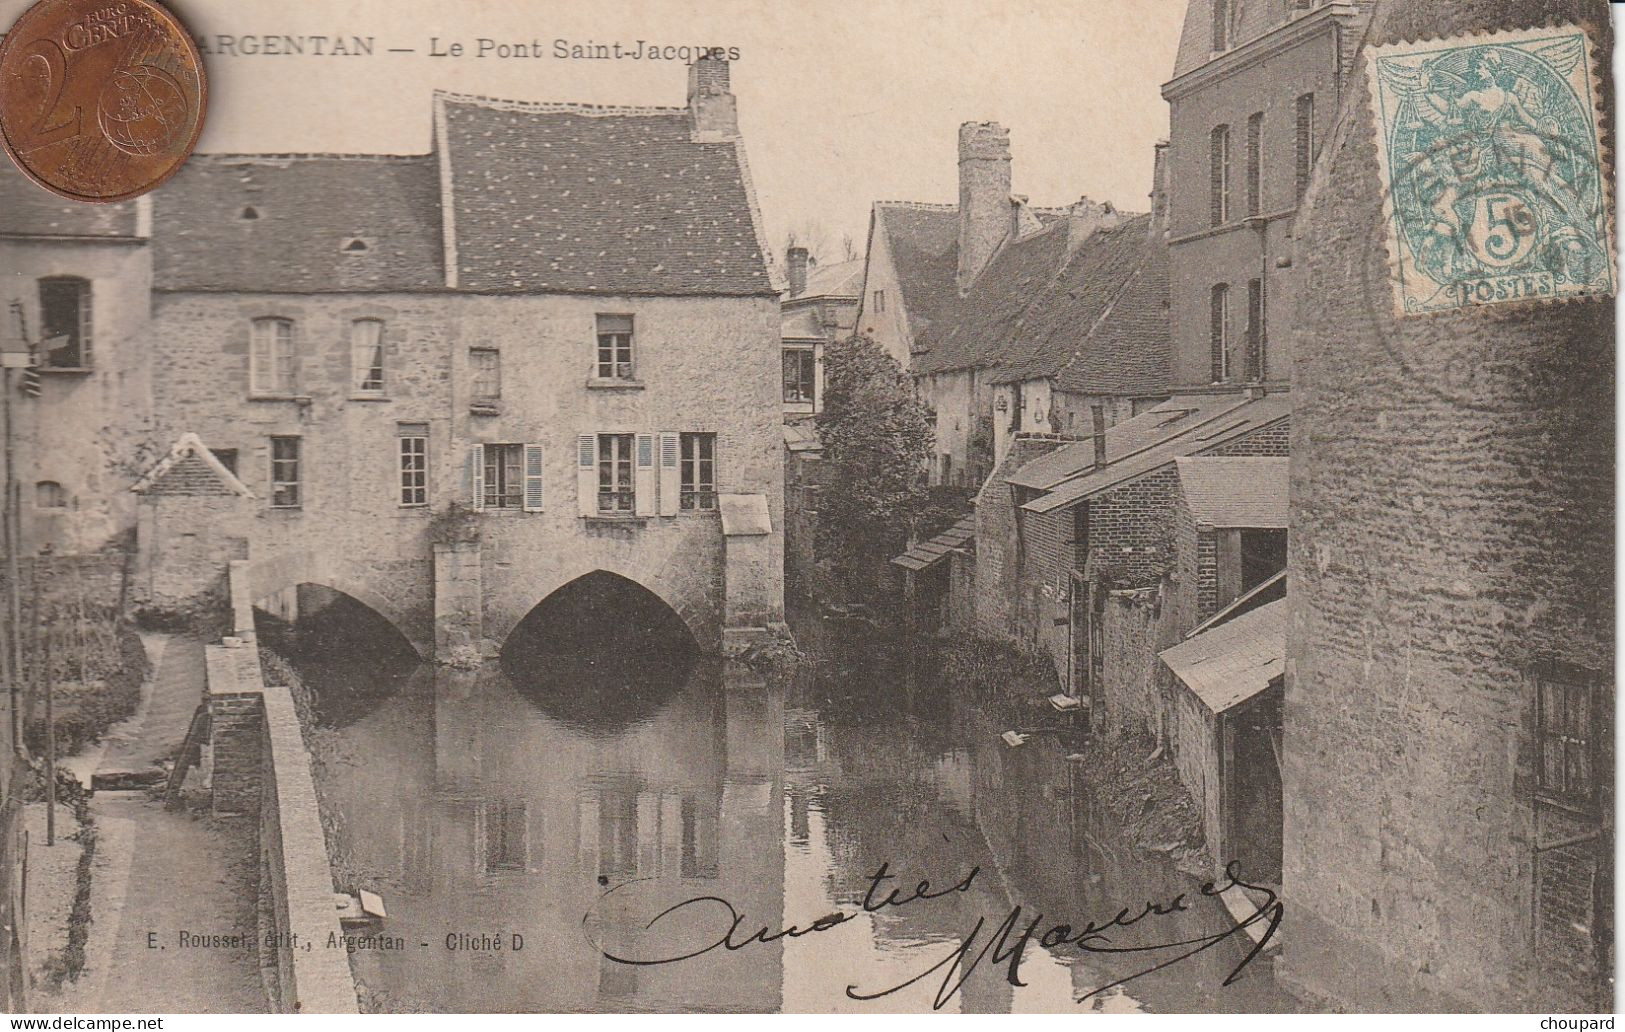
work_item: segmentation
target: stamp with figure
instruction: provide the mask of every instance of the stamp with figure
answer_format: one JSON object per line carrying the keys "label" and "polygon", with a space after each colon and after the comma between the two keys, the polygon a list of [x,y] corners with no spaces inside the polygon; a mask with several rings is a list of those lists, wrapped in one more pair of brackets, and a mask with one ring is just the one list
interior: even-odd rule
{"label": "stamp with figure", "polygon": [[1395,44],[1374,50],[1370,64],[1370,86],[1386,212],[1388,255],[1396,315],[1405,316],[1490,304],[1613,295],[1617,274],[1611,242],[1611,202],[1599,128],[1598,81],[1585,28],[1569,26]]}

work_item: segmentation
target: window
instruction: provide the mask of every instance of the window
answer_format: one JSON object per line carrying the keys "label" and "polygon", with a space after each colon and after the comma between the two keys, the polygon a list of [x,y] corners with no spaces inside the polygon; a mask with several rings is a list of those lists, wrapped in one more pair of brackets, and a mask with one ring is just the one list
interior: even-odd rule
{"label": "window", "polygon": [[634,375],[632,342],[633,320],[631,315],[598,315],[597,320],[597,377],[601,379],[633,379]]}
{"label": "window", "polygon": [[681,437],[681,509],[686,510],[713,510],[717,505],[715,466],[716,435],[712,433],[683,433]]}
{"label": "window", "polygon": [[428,455],[428,424],[398,424],[399,472],[399,504],[403,506],[422,506],[428,503],[427,487]]}
{"label": "window", "polygon": [[483,448],[483,503],[485,508],[521,508],[523,504],[523,444],[485,444]]}
{"label": "window", "polygon": [[384,362],[383,323],[375,319],[361,319],[351,323],[350,336],[351,350],[352,392],[363,395],[380,395],[384,389]]}
{"label": "window", "polygon": [[634,434],[599,434],[598,439],[598,511],[609,513],[631,513],[634,507],[633,464]]}
{"label": "window", "polygon": [[292,393],[294,388],[292,359],[293,355],[293,322],[280,318],[260,318],[252,322],[250,365],[250,393],[257,395],[284,395]]}
{"label": "window", "polygon": [[875,290],[873,293],[873,304],[876,313],[885,313],[885,294],[884,290]]}
{"label": "window", "polygon": [[278,508],[298,508],[301,504],[301,439],[297,437],[271,437],[271,506]]}
{"label": "window", "polygon": [[1314,121],[1314,94],[1308,93],[1298,97],[1296,101],[1296,198],[1301,201],[1308,188],[1315,158]]}
{"label": "window", "polygon": [[1211,49],[1216,52],[1225,50],[1229,47],[1230,35],[1230,0],[1213,0]]}
{"label": "window", "polygon": [[1578,669],[1545,672],[1538,680],[1537,727],[1540,766],[1538,782],[1541,793],[1559,801],[1585,806],[1595,802],[1596,778],[1593,744],[1594,690],[1596,679]]}
{"label": "window", "polygon": [[1212,130],[1210,136],[1210,221],[1213,226],[1223,225],[1229,220],[1230,164],[1229,125],[1219,125]]}
{"label": "window", "polygon": [[1247,213],[1249,217],[1260,215],[1262,209],[1262,174],[1261,157],[1263,112],[1258,112],[1249,117],[1247,125]]}
{"label": "window", "polygon": [[1210,297],[1210,350],[1212,381],[1216,383],[1228,382],[1230,374],[1230,360],[1228,334],[1229,315],[1228,296],[1228,286],[1224,284],[1212,286]]}
{"label": "window", "polygon": [[1246,380],[1257,381],[1264,379],[1264,359],[1265,319],[1263,281],[1255,278],[1248,282]]}
{"label": "window", "polygon": [[494,404],[501,396],[501,355],[499,349],[489,348],[471,348],[469,353],[472,400],[474,404]]}
{"label": "window", "polygon": [[229,472],[235,476],[238,474],[238,452],[236,448],[230,449],[210,449],[211,453],[220,464]]}
{"label": "window", "polygon": [[813,403],[815,399],[816,373],[815,351],[810,348],[786,348],[783,354],[783,400],[787,403]]}
{"label": "window", "polygon": [[58,481],[43,480],[36,483],[35,508],[45,510],[59,510],[68,508],[68,500],[66,491]]}
{"label": "window", "polygon": [[45,368],[64,369],[90,368],[91,362],[91,293],[89,281],[75,277],[47,277],[39,281],[42,341],[44,354],[42,364]]}

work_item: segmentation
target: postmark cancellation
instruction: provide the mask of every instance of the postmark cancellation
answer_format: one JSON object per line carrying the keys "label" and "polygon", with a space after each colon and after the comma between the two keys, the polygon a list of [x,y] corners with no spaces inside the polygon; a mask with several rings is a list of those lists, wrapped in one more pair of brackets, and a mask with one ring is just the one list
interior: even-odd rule
{"label": "postmark cancellation", "polygon": [[1402,317],[1483,305],[1614,295],[1618,271],[1611,243],[1612,206],[1599,122],[1599,90],[1590,37],[1582,26],[1564,26],[1392,44],[1373,50],[1368,68],[1395,314]]}

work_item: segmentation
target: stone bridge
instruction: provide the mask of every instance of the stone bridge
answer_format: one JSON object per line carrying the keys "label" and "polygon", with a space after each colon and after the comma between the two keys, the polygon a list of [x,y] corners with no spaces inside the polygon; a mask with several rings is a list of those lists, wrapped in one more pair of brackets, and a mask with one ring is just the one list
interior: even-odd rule
{"label": "stone bridge", "polygon": [[586,555],[550,564],[541,571],[482,561],[479,545],[435,546],[433,559],[381,562],[310,551],[287,552],[233,563],[236,600],[291,621],[299,617],[296,591],[302,584],[323,587],[344,594],[387,620],[422,659],[450,659],[455,648],[470,648],[486,658],[498,653],[521,620],[560,590],[590,574],[603,573],[625,579],[648,592],[676,614],[702,650],[716,650],[722,642],[723,614],[714,603],[721,571],[698,576],[694,562],[674,560],[651,569]]}

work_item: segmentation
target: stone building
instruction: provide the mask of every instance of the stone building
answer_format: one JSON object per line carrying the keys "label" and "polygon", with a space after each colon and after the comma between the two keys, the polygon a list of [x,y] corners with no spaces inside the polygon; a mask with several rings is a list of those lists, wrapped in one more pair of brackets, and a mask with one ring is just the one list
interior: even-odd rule
{"label": "stone building", "polygon": [[[1599,1012],[1613,1009],[1615,553],[1615,311],[1612,299],[1483,307],[1398,319],[1392,314],[1371,104],[1364,87],[1348,91],[1342,131],[1331,139],[1304,213],[1299,256],[1308,296],[1294,340],[1293,531],[1289,560],[1294,606],[1286,671],[1284,900],[1291,924],[1278,974],[1303,995],[1353,1009]],[[1384,3],[1373,18],[1370,45],[1571,23],[1590,23],[1595,54],[1606,55],[1612,45],[1607,6],[1593,0],[1555,0],[1536,9],[1484,0]],[[1601,60],[1602,108],[1613,108],[1612,80]]]}
{"label": "stone building", "polygon": [[[612,108],[435,94],[428,155],[197,155],[172,182],[141,201],[87,210],[58,208],[14,174],[4,178],[0,223],[6,286],[45,331],[78,328],[79,366],[50,371],[42,411],[87,395],[98,413],[53,415],[42,435],[75,426],[77,443],[30,450],[29,482],[56,481],[85,514],[65,522],[62,538],[92,548],[132,523],[141,529],[135,600],[157,610],[183,609],[221,586],[224,559],[249,559],[255,601],[283,598],[303,584],[339,590],[378,610],[424,655],[491,653],[537,603],[595,570],[661,599],[706,649],[775,625],[782,619],[782,422],[778,310],[724,62],[706,58],[690,67],[687,107]],[[112,442],[85,432],[106,422]]]}

